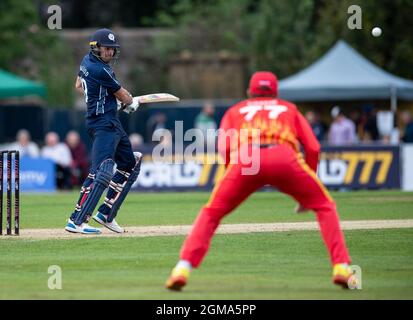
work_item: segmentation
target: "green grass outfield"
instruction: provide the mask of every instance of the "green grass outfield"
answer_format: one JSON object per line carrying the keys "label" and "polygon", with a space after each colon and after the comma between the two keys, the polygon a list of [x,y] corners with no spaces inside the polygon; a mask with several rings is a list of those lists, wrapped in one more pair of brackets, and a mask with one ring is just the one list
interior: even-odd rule
{"label": "green grass outfield", "polygon": [[[385,229],[381,230],[353,230],[345,232],[353,262],[362,268],[362,290],[346,291],[330,284],[331,271],[327,255],[318,231],[304,231],[218,235],[214,239],[210,252],[201,268],[193,272],[188,287],[181,293],[169,292],[162,287],[177,258],[184,236],[136,238],[90,238],[67,240],[23,240],[15,237],[0,241],[0,299],[7,299],[413,299],[413,229]],[[201,206],[208,199],[209,193],[132,193],[124,205],[118,220],[124,226],[191,224]],[[342,220],[397,219],[413,219],[413,193],[392,192],[356,192],[334,193]],[[253,223],[303,221],[314,221],[314,215],[297,215],[293,213],[294,202],[281,194],[270,192],[262,192],[254,195],[223,222],[227,223]],[[76,192],[50,195],[21,195],[21,228],[62,228],[77,196]],[[51,264],[61,266],[63,274],[63,288],[59,290],[48,290],[48,268]]]}
{"label": "green grass outfield", "polygon": [[[190,192],[186,193],[131,193],[127,198],[117,221],[123,225],[170,225],[191,224],[195,218],[200,208],[208,201],[210,193],[202,192]],[[413,193],[390,191],[371,192],[364,191],[362,192],[350,192],[332,193],[332,197],[336,200],[340,216],[344,220],[393,219],[413,219]],[[314,221],[314,216],[310,214],[298,215],[293,212],[296,203],[285,195],[274,192],[262,192],[254,194],[234,212],[224,220],[224,223],[260,223],[302,221]],[[33,194],[27,195],[23,194],[21,198],[21,228],[62,228],[73,209],[79,193],[72,193],[47,194],[37,195]]]}

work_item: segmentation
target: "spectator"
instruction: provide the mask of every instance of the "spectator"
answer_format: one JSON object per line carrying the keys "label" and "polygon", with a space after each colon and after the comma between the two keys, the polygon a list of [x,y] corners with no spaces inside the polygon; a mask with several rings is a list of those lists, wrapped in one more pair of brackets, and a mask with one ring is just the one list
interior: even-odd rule
{"label": "spectator", "polygon": [[339,106],[335,106],[331,111],[331,115],[334,119],[329,132],[328,136],[328,140],[329,144],[334,145],[347,145],[356,143],[356,139],[355,124],[343,114]]}
{"label": "spectator", "polygon": [[59,136],[54,132],[50,132],[46,134],[45,141],[45,145],[41,151],[41,155],[43,158],[52,160],[56,165],[56,177],[57,187],[64,190],[71,189],[70,180],[70,167],[72,160],[71,154],[69,149],[67,145],[59,142]]}
{"label": "spectator", "polygon": [[20,152],[20,156],[23,157],[29,157],[34,158],[39,157],[40,153],[39,148],[36,143],[32,142],[30,134],[26,129],[22,129],[17,132],[16,138],[16,142],[13,143],[8,147],[12,150],[17,150]]}
{"label": "spectator", "polygon": [[402,111],[401,118],[402,122],[405,127],[404,130],[404,134],[402,138],[402,141],[406,143],[413,143],[413,122],[411,114],[409,111],[404,111],[403,113]]}
{"label": "spectator", "polygon": [[373,142],[374,141],[370,133],[371,132],[365,131],[362,136],[361,140],[360,141],[361,143],[365,143],[368,144]]}
{"label": "spectator", "polygon": [[372,105],[365,105],[363,108],[363,114],[360,121],[362,135],[360,136],[361,140],[366,141],[376,141],[380,138],[378,129],[377,124],[377,120],[376,111]]}
{"label": "spectator", "polygon": [[[196,116],[194,124],[194,128],[201,130],[204,140],[199,142],[202,144],[207,146],[215,146],[216,134],[217,125],[214,118],[215,109],[211,102],[207,102],[203,107],[202,111]],[[215,152],[215,150],[212,151]]]}
{"label": "spectator", "polygon": [[381,142],[384,143],[390,143],[394,144],[395,143],[397,144],[399,141],[398,137],[399,135],[395,127],[395,116],[393,112],[391,111],[380,111],[376,113],[376,119],[377,119],[376,123],[379,137],[381,137]]}
{"label": "spectator", "polygon": [[137,133],[133,133],[129,135],[129,140],[131,144],[133,152],[141,151],[140,150],[143,145],[143,139],[142,135],[141,135]]}
{"label": "spectator", "polygon": [[350,111],[349,115],[349,119],[354,123],[356,131],[356,137],[358,138],[363,137],[364,131],[364,125],[362,122],[362,116],[359,110],[358,109],[354,109]]}
{"label": "spectator", "polygon": [[152,137],[154,132],[159,129],[166,129],[166,125],[167,119],[166,115],[163,113],[156,113],[155,115],[151,116],[148,120],[146,130],[147,128],[147,132],[146,141],[148,142],[152,142]]}
{"label": "spectator", "polygon": [[70,150],[72,158],[71,165],[70,164],[71,170],[71,182],[72,186],[75,185],[80,186],[85,179],[88,175],[89,163],[88,157],[85,144],[81,141],[80,136],[77,131],[69,131],[66,136],[65,141]]}
{"label": "spectator", "polygon": [[325,132],[326,131],[325,126],[319,119],[319,114],[313,111],[309,111],[307,112],[306,112],[305,116],[307,120],[310,124],[313,131],[318,141],[321,142],[324,140]]}

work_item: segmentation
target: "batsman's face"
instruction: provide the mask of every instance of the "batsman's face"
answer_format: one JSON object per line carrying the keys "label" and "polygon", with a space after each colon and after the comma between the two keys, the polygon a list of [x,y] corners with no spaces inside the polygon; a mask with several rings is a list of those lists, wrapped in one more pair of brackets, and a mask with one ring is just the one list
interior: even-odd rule
{"label": "batsman's face", "polygon": [[103,45],[100,49],[100,55],[101,59],[107,63],[110,62],[113,57],[115,53],[115,49],[111,47],[103,47]]}

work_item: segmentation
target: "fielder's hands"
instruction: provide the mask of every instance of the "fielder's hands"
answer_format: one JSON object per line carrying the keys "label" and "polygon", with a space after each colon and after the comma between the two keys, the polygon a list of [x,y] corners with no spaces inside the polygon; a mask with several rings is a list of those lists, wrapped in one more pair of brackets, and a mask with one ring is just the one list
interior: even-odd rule
{"label": "fielder's hands", "polygon": [[295,212],[299,214],[305,213],[311,210],[307,208],[306,208],[299,204],[298,204],[295,209]]}

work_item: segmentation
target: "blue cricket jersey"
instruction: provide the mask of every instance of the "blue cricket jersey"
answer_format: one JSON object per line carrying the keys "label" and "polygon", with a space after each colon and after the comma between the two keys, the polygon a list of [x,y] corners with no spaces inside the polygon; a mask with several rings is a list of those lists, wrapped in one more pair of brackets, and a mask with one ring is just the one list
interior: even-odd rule
{"label": "blue cricket jersey", "polygon": [[121,86],[116,77],[111,67],[90,53],[83,58],[78,75],[81,79],[82,86],[85,94],[85,98],[87,105],[87,119],[92,120],[97,120],[96,118],[116,117],[117,107],[117,103],[116,98],[113,93],[119,90]]}

